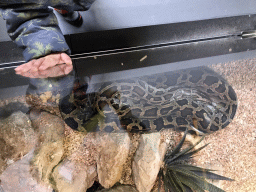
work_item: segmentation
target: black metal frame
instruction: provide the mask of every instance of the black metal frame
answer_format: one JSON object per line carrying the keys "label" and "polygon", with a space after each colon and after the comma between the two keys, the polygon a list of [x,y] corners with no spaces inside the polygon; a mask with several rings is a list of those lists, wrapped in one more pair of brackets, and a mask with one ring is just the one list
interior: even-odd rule
{"label": "black metal frame", "polygon": [[203,40],[218,38],[223,38],[241,34],[242,31],[255,29],[256,21],[256,15],[244,16],[240,16],[223,18],[177,23],[166,24],[150,26],[145,26],[132,28],[103,31],[90,32],[77,34],[73,34],[69,35],[70,39],[70,46],[72,51],[72,55],[111,50],[142,48],[150,46],[161,46],[178,43],[179,44],[185,42]]}
{"label": "black metal frame", "polygon": [[[72,51],[71,57],[76,71],[79,76],[99,74],[111,72],[138,68],[163,64],[210,57],[215,56],[225,55],[233,53],[245,52],[249,50],[256,50],[255,38],[242,38],[241,34],[245,31],[255,30],[256,20],[256,15],[241,16],[213,19],[197,21],[150,26],[102,31],[91,32],[67,35],[65,37]],[[1,51],[0,52],[0,69],[6,69],[0,72],[1,80],[0,88],[27,84],[27,79],[19,76],[15,75],[13,68],[23,63],[22,58],[21,50],[15,47],[12,42],[0,42]]]}

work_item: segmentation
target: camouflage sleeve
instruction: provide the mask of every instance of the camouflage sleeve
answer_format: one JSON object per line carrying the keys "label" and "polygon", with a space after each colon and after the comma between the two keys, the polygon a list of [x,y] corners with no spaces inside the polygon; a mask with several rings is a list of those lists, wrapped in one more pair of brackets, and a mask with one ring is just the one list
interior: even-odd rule
{"label": "camouflage sleeve", "polygon": [[6,21],[7,31],[11,39],[20,47],[24,49],[23,54],[26,61],[37,58],[56,52],[65,52],[70,55],[70,50],[60,29],[58,25],[57,19],[52,10],[45,5],[33,3],[27,4],[14,4],[4,5],[4,6],[0,4],[0,11],[3,17]]}

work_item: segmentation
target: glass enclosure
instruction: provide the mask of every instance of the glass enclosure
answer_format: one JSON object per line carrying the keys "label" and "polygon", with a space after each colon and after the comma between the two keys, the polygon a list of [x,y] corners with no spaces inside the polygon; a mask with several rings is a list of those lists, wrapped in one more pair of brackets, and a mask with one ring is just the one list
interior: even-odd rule
{"label": "glass enclosure", "polygon": [[[166,65],[166,70],[158,73],[157,66],[111,73],[87,76],[77,76],[73,70],[69,75],[49,78],[25,78],[29,84],[21,87],[10,87],[1,90],[0,111],[1,132],[0,137],[1,156],[0,160],[1,182],[2,191],[108,191],[164,191],[165,187],[171,191],[184,188],[188,190],[189,186],[193,186],[193,190],[197,191],[196,186],[201,184],[194,176],[207,175],[205,171],[201,172],[195,168],[184,167],[184,165],[192,165],[215,170],[216,174],[224,176],[221,180],[213,180],[218,176],[211,174],[207,180],[203,182],[204,190],[212,187],[207,181],[226,191],[254,191],[256,180],[255,174],[256,170],[255,162],[256,158],[255,104],[256,94],[255,84],[256,80],[256,59],[248,59],[224,63],[187,68],[182,68],[170,70]],[[1,74],[8,73],[13,74],[14,68],[1,70]],[[186,138],[179,151],[177,147],[184,137]],[[186,170],[191,170],[196,175],[185,175]],[[185,153],[186,149],[194,145],[196,147]],[[190,185],[187,180],[198,183]],[[199,149],[195,154],[189,152]]]}
{"label": "glass enclosure", "polygon": [[[21,46],[29,45],[27,50],[27,61],[31,58],[41,58],[50,53],[64,52],[70,49],[73,65],[69,65],[70,73],[63,72],[67,64],[59,64],[42,71],[24,71],[17,74],[14,68],[24,63],[21,49],[8,37],[4,19],[0,20],[0,192],[205,192],[251,192],[256,191],[256,54],[255,36],[256,16],[256,1],[199,0],[195,1],[167,0],[97,0],[88,11],[80,11],[93,0],[74,1],[54,0],[38,4],[17,4],[11,7],[20,11],[19,15],[15,15],[18,22],[9,19],[7,27],[13,23],[19,33],[10,27],[11,34]],[[2,14],[5,18],[13,18],[11,13],[16,11],[6,9]],[[81,14],[60,14],[65,12],[79,10]],[[4,3],[9,1],[0,1],[0,7],[5,9]],[[47,42],[49,38],[59,43]],[[68,10],[54,10],[55,5],[60,9]],[[60,1],[67,4],[58,5]],[[29,47],[33,43],[36,48]],[[34,6],[33,11],[27,10]],[[32,38],[35,33],[39,35]]]}

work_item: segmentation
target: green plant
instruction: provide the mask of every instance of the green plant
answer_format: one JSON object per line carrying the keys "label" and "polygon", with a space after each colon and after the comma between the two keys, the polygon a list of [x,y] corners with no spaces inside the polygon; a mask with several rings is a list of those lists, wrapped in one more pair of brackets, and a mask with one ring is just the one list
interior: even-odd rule
{"label": "green plant", "polygon": [[187,149],[181,150],[181,148],[185,140],[187,134],[187,130],[179,143],[176,147],[175,147],[173,151],[166,153],[164,160],[164,166],[160,170],[159,174],[159,178],[163,181],[165,192],[202,192],[206,191],[213,192],[223,192],[225,191],[212,184],[205,179],[218,180],[226,180],[233,181],[232,179],[213,173],[211,169],[206,169],[188,164],[187,161],[193,158],[194,154],[195,154],[207,146],[207,144],[197,149],[193,148],[200,143],[204,139],[204,135],[195,145],[185,148]]}

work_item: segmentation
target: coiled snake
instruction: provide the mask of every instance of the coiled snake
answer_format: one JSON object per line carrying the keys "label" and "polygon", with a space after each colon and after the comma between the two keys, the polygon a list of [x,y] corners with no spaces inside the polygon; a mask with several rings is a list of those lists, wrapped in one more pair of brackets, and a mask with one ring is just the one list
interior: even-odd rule
{"label": "coiled snake", "polygon": [[129,79],[120,80],[99,84],[94,84],[95,92],[91,93],[85,93],[87,85],[75,87],[72,93],[62,99],[60,103],[60,109],[62,116],[67,124],[73,129],[81,131],[101,131],[112,132],[129,131],[134,132],[159,131],[163,129],[171,128],[182,131],[187,129],[201,134],[214,132],[227,126],[234,117],[237,107],[237,98],[233,89],[224,78],[209,68],[205,67],[198,67],[189,69],[175,71]]}

